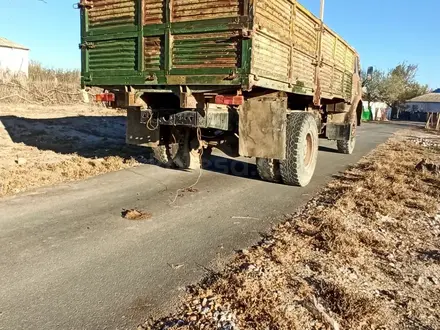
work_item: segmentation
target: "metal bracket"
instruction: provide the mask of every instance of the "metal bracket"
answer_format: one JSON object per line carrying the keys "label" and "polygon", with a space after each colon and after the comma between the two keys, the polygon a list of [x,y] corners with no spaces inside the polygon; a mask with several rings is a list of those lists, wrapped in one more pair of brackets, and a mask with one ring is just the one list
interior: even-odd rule
{"label": "metal bracket", "polygon": [[183,109],[203,109],[204,107],[205,99],[203,94],[201,93],[193,93],[189,87],[187,86],[181,86],[179,87],[179,91],[180,107]]}
{"label": "metal bracket", "polygon": [[157,77],[155,73],[153,73],[151,74],[144,79],[147,81],[154,81],[158,78]]}
{"label": "metal bracket", "polygon": [[82,50],[87,49],[91,49],[96,48],[96,45],[93,43],[85,42],[80,44],[79,43],[79,48]]}
{"label": "metal bracket", "polygon": [[330,140],[343,141],[347,141],[351,140],[352,137],[354,132],[353,131],[353,127],[351,124],[347,123],[337,124],[339,123],[327,123],[326,128],[326,137]]}
{"label": "metal bracket", "polygon": [[241,30],[241,34],[242,38],[246,39],[250,39],[252,38],[254,33],[253,34],[253,30],[250,30],[246,28],[244,28]]}
{"label": "metal bracket", "polygon": [[80,2],[74,5],[74,8],[77,9],[89,9],[93,8],[93,2],[89,0],[81,0]]}
{"label": "metal bracket", "polygon": [[316,60],[316,58],[312,60],[312,65],[315,66],[323,67],[324,58],[325,57],[322,57],[319,62],[317,58]]}
{"label": "metal bracket", "polygon": [[228,76],[223,79],[225,80],[233,80],[237,78],[237,73],[235,71],[231,71],[229,75]]}

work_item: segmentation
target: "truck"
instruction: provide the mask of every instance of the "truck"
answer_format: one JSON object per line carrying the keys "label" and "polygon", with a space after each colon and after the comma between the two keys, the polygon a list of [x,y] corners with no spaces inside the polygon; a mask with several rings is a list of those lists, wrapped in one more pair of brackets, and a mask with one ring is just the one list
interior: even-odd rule
{"label": "truck", "polygon": [[317,17],[295,0],[81,0],[76,6],[81,12],[81,32],[82,88],[101,87],[105,92],[97,95],[97,99],[127,110],[127,144],[152,148],[156,160],[166,167],[195,168],[201,167],[201,155],[209,155],[213,147],[222,150],[229,156],[255,158],[259,175],[264,180],[296,186],[306,186],[312,179],[317,162],[319,139],[335,140],[337,148],[342,154],[352,154],[356,141],[356,130],[362,116],[362,86],[359,54],[352,47],[323,22],[323,4],[321,4],[321,17]]}

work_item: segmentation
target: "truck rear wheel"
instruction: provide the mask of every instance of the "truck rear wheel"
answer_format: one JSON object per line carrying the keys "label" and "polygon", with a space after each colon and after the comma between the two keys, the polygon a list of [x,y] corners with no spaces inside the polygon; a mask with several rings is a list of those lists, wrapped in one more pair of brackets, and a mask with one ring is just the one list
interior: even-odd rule
{"label": "truck rear wheel", "polygon": [[345,154],[352,154],[354,150],[356,143],[356,125],[354,122],[352,125],[352,136],[350,140],[343,140],[337,141],[337,148],[340,153]]}
{"label": "truck rear wheel", "polygon": [[265,158],[257,158],[256,160],[257,170],[260,177],[262,179],[266,181],[273,182],[281,182],[280,164],[278,160],[271,159]]}
{"label": "truck rear wheel", "polygon": [[163,136],[164,144],[153,148],[154,158],[158,161],[160,165],[169,168],[175,167],[183,169],[196,169],[201,167],[199,141],[191,135],[194,133],[191,129],[183,127],[173,127],[171,130],[167,131],[165,127]]}
{"label": "truck rear wheel", "polygon": [[281,176],[284,184],[304,187],[309,184],[314,173],[316,167],[318,151],[318,130],[316,122],[312,114],[305,112],[294,112],[287,117],[286,140],[286,159],[280,162]]}
{"label": "truck rear wheel", "polygon": [[172,144],[162,145],[155,147],[152,148],[153,150],[154,157],[159,164],[160,165],[164,167],[169,168],[174,166],[174,162],[178,154],[179,149],[179,145],[178,143],[174,143]]}

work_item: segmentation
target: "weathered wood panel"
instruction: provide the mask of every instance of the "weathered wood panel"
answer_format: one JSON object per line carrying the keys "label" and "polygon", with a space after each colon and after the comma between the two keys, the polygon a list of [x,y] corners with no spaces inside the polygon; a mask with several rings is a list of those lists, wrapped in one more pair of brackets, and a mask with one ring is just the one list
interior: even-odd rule
{"label": "weathered wood panel", "polygon": [[134,25],[136,22],[136,0],[93,0],[93,7],[88,10],[89,28],[97,27],[108,27],[122,25]]}
{"label": "weathered wood panel", "polygon": [[293,19],[293,2],[286,0],[260,0],[256,2],[254,24],[256,29],[268,35],[287,41],[291,39],[291,32],[289,28],[286,29],[286,25],[288,28]]}
{"label": "weathered wood panel", "polygon": [[277,40],[262,33],[255,33],[253,40],[254,43],[252,57],[253,73],[259,76],[270,78],[281,81],[285,81],[288,79],[290,68],[290,50],[289,46],[279,42]]}
{"label": "weathered wood panel", "polygon": [[205,33],[200,33],[177,35],[173,36],[172,49],[173,58],[172,62],[173,68],[192,68],[196,69],[211,68],[236,68],[240,67],[241,43],[238,32],[234,31],[225,31],[227,32]]}
{"label": "weathered wood panel", "polygon": [[89,68],[90,72],[110,70],[116,71],[121,70],[136,70],[138,58],[137,57],[137,40],[133,38],[128,39],[123,39],[99,41],[95,42],[94,47],[88,51],[89,61]]}
{"label": "weathered wood panel", "polygon": [[171,22],[200,21],[198,20],[214,19],[239,16],[243,9],[243,0],[170,0],[170,5],[172,13],[171,18]]}
{"label": "weathered wood panel", "polygon": [[316,88],[316,69],[319,64],[318,73],[322,96],[326,98],[336,98],[350,99],[352,94],[352,79],[356,57],[354,49],[349,46],[338,36],[325,25],[322,36],[321,46],[322,62],[318,63],[318,54],[321,29],[320,21],[296,1],[292,0],[254,0],[255,10],[254,26],[255,34],[253,38],[252,61],[251,73],[261,77],[277,80],[293,86],[293,91],[311,95]]}
{"label": "weathered wood panel", "polygon": [[165,22],[166,18],[165,17],[165,1],[163,0],[142,0],[144,1],[143,10],[144,25],[156,24],[160,24]]}
{"label": "weathered wood panel", "polygon": [[155,71],[159,71],[164,69],[165,54],[164,49],[164,37],[157,36],[159,37],[150,37],[144,38],[144,70],[148,72]]}

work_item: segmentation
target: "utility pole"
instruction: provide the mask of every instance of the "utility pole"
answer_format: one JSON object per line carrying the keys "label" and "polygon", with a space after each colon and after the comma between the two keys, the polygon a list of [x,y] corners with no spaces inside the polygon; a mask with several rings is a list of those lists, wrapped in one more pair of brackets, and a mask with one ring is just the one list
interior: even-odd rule
{"label": "utility pole", "polygon": [[321,5],[320,6],[320,19],[322,24],[323,24],[324,18],[325,4],[325,0],[320,0]]}

